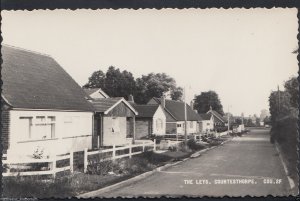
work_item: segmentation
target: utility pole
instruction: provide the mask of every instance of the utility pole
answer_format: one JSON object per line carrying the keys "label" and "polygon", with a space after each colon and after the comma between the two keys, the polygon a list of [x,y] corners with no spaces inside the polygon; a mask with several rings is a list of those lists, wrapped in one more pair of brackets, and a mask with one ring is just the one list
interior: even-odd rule
{"label": "utility pole", "polygon": [[184,127],[185,125],[184,132],[185,146],[186,149],[187,147],[187,118],[186,103],[186,89],[184,86],[184,122],[185,120]]}
{"label": "utility pole", "polygon": [[230,124],[229,119],[230,121],[229,114],[229,104],[228,106],[228,115],[227,113],[228,121],[228,134],[229,136]]}

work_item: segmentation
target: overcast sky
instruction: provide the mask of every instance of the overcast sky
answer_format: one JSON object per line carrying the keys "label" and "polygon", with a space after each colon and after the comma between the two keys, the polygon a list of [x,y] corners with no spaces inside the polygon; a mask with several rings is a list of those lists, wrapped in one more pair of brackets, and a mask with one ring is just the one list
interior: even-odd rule
{"label": "overcast sky", "polygon": [[247,115],[260,114],[261,109],[268,109],[268,97],[271,91],[276,89],[278,84],[283,89],[283,82],[293,75],[297,75],[298,68],[296,55],[291,53],[297,46],[297,32],[298,26],[296,9],[210,9],[202,10],[198,9],[130,10],[125,9],[121,10],[84,10],[68,11],[64,10],[46,11],[42,10],[32,11],[2,11],[2,29],[3,43],[51,55],[80,85],[84,85],[93,71],[100,70],[106,71],[110,65],[132,72],[135,77],[152,72],[164,72],[176,79],[178,85],[182,87],[186,86],[188,103],[195,94],[199,94],[203,91],[214,90],[218,93],[225,112],[230,104],[230,110],[234,115],[239,115],[243,112]]}

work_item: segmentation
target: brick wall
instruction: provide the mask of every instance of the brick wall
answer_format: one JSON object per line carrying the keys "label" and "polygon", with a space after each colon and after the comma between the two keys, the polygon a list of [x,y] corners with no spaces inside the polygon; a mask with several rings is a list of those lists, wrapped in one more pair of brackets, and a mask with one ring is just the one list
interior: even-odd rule
{"label": "brick wall", "polygon": [[141,119],[137,120],[136,118],[136,131],[135,135],[136,139],[141,139],[141,138],[149,135],[150,133],[151,135],[151,123],[152,121],[148,119]]}
{"label": "brick wall", "polygon": [[7,149],[9,148],[9,133],[10,117],[9,110],[7,106],[2,102],[1,115],[1,140],[3,149],[3,153],[7,153]]}

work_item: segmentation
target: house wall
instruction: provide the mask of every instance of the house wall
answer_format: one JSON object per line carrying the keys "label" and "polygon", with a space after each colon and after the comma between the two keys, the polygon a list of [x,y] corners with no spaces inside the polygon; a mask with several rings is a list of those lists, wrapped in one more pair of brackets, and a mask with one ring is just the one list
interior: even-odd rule
{"label": "house wall", "polygon": [[166,133],[166,116],[162,108],[160,107],[159,106],[153,117],[152,126],[153,128],[152,133],[156,135],[162,135]]}
{"label": "house wall", "polygon": [[[197,127],[197,121],[187,121],[187,134],[193,134],[198,132]],[[184,134],[185,132],[185,122],[183,121],[177,121],[177,134]],[[191,126],[192,124],[192,128]]]}
{"label": "house wall", "polygon": [[[81,151],[85,148],[91,148],[92,144],[93,112],[72,112],[50,111],[28,111],[10,110],[10,146],[8,150],[8,156],[11,155],[18,156],[23,155],[32,156],[35,149],[39,146],[44,149],[44,155],[60,154],[69,153],[70,150],[77,151]],[[48,117],[55,118],[53,122],[53,127],[48,124],[50,120],[46,120],[47,126],[47,129],[44,129],[45,122],[41,123],[37,117],[44,117],[47,119]]]}
{"label": "house wall", "polygon": [[127,132],[126,128],[127,126],[126,117],[112,117],[107,116],[103,117],[103,146],[110,146],[114,145],[114,144],[118,146],[126,144],[126,136]]}
{"label": "house wall", "polygon": [[3,149],[3,153],[6,153],[8,148],[9,148],[9,138],[10,120],[10,114],[8,106],[3,102],[2,103],[1,120],[1,140]]}
{"label": "house wall", "polygon": [[136,118],[136,131],[135,135],[136,139],[140,139],[147,136],[152,133],[152,126],[151,128],[152,123],[152,119],[150,118]]}
{"label": "house wall", "polygon": [[214,128],[214,122],[212,117],[210,120],[202,120],[200,123],[200,132],[205,132],[211,130],[215,129]]}

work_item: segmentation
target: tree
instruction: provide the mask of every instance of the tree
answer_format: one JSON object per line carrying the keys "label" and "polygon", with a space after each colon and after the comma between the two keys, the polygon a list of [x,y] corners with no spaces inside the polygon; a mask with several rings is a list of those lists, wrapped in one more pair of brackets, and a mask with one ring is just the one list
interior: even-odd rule
{"label": "tree", "polygon": [[142,75],[142,77],[136,79],[136,90],[134,94],[136,102],[141,104],[146,103],[152,98],[155,97],[162,97],[165,93],[170,92],[171,94],[171,98],[174,100],[179,100],[182,96],[182,88],[176,86],[176,82],[175,82],[174,78],[171,77],[164,73],[151,73],[147,75]]}
{"label": "tree", "polygon": [[195,102],[194,106],[196,110],[197,108],[198,113],[205,113],[209,111],[210,107],[212,107],[212,109],[216,111],[222,115],[224,115],[223,107],[217,93],[214,91],[206,91],[208,92],[203,92],[195,97]]}
{"label": "tree", "polygon": [[91,76],[90,78],[89,76],[89,80],[88,83],[83,86],[85,88],[103,88],[104,86],[105,81],[106,77],[102,70],[98,70],[100,71],[95,71]]}
{"label": "tree", "polygon": [[242,123],[242,119],[238,117],[238,118],[235,119],[235,123],[239,125],[243,124]]}
{"label": "tree", "polygon": [[289,79],[289,80],[284,83],[285,91],[289,93],[291,97],[290,102],[292,107],[293,107],[297,108],[298,106],[299,89],[299,85],[298,81],[296,77],[293,77]]}
{"label": "tree", "polygon": [[89,79],[88,83],[83,86],[86,88],[100,88],[104,90],[109,96],[116,97],[123,97],[127,99],[128,95],[132,94],[135,90],[135,80],[131,72],[125,71],[121,72],[119,68],[116,68],[112,66],[110,66],[105,74],[100,70],[93,73],[91,77]]}

